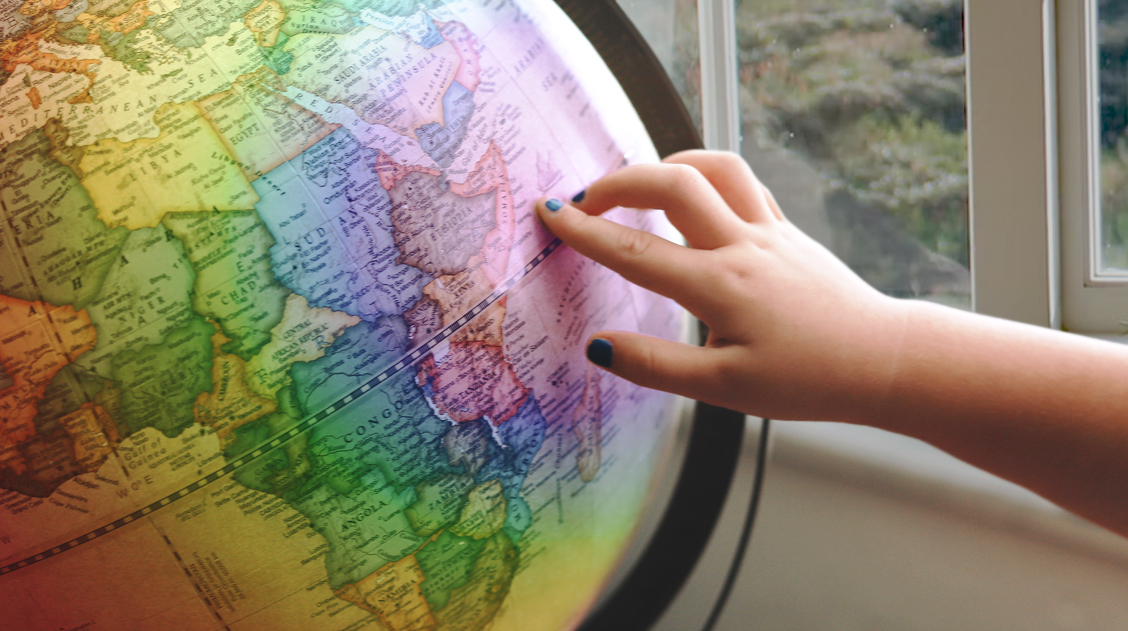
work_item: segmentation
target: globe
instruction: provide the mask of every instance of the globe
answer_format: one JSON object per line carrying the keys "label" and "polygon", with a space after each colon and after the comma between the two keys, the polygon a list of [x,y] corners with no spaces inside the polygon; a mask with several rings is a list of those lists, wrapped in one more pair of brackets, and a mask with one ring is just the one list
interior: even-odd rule
{"label": "globe", "polygon": [[[0,7],[0,536],[0,628],[24,630],[139,629],[323,630],[562,629],[579,624],[640,540],[662,479],[672,473],[678,399],[624,382],[586,362],[582,347],[591,334],[606,327],[680,339],[686,326],[681,309],[566,248],[539,224],[532,208],[540,195],[571,196],[608,171],[657,158],[640,120],[596,52],[554,4],[545,0],[12,0]],[[623,223],[673,236],[660,214],[619,209],[608,215]]]}

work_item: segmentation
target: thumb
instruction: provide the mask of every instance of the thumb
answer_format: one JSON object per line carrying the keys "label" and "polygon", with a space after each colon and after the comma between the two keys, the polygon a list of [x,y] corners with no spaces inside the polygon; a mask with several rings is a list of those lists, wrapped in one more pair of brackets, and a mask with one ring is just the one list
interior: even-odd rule
{"label": "thumb", "polygon": [[637,333],[607,331],[596,334],[589,340],[586,351],[588,360],[616,375],[641,386],[668,392],[707,402],[715,402],[722,387],[722,369],[723,349],[695,346]]}

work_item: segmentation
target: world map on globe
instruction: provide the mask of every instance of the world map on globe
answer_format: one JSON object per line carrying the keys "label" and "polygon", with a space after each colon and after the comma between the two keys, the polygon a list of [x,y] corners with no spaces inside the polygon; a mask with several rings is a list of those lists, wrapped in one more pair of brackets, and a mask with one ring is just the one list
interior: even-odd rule
{"label": "world map on globe", "polygon": [[[0,0],[0,550],[0,628],[24,630],[147,629],[561,629],[579,625],[637,539],[659,478],[671,474],[679,400],[620,380],[586,363],[582,345],[596,331],[615,328],[680,339],[686,326],[680,309],[563,246],[536,221],[533,202],[543,195],[566,196],[625,164],[657,160],[644,128],[596,52],[554,4],[546,0]],[[670,227],[659,214],[617,209],[615,220],[666,235]]]}

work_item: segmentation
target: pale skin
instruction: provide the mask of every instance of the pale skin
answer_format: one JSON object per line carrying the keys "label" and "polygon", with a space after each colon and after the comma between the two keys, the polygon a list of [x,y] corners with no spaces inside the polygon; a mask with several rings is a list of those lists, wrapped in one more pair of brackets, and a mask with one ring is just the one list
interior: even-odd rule
{"label": "pale skin", "polygon": [[[629,166],[591,184],[582,201],[551,212],[543,199],[536,207],[545,225],[565,243],[635,283],[676,300],[710,328],[704,348],[618,330],[593,335],[612,344],[609,371],[632,382],[758,416],[776,419],[836,421],[873,426],[922,439],[968,462],[1025,487],[1094,522],[1128,537],[1128,346],[968,313],[924,302],[888,298],[865,283],[832,254],[788,222],[772,196],[737,155],[693,150],[673,155],[662,164]],[[617,206],[661,209],[685,237],[686,247],[599,217]]]}

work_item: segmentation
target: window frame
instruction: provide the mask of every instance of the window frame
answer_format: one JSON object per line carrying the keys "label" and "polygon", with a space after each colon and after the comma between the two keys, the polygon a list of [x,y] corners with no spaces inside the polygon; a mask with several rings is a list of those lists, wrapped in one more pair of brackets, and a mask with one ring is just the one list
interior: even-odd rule
{"label": "window frame", "polygon": [[1101,273],[1099,257],[1099,185],[1100,161],[1098,141],[1096,0],[965,0],[965,30],[967,41],[971,262],[973,308],[981,313],[1098,337],[1118,338],[1128,331],[1128,275]]}
{"label": "window frame", "polygon": [[1128,314],[1128,277],[1123,274],[1101,274],[1099,252],[1100,173],[1098,92],[1097,13],[1096,0],[1064,0],[1057,3],[1057,41],[1060,148],[1057,158],[1060,164],[1062,276],[1063,328],[1075,332],[1108,336],[1120,336],[1126,332],[1125,319]]}
{"label": "window frame", "polygon": [[741,149],[739,89],[738,84],[738,52],[736,18],[736,0],[697,0],[697,7],[701,85],[702,135],[705,147],[711,150],[730,151],[739,153]]}
{"label": "window frame", "polygon": [[1058,92],[1056,48],[1056,7],[1053,0],[965,0],[965,38],[968,88],[969,220],[973,309],[981,313],[1042,326],[1062,328],[1060,224],[1058,186]]}

